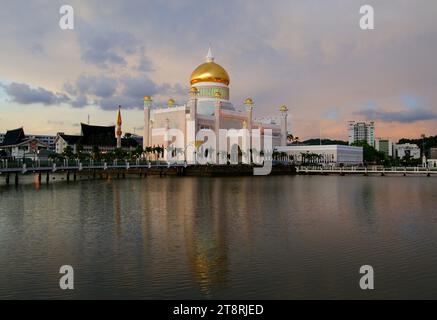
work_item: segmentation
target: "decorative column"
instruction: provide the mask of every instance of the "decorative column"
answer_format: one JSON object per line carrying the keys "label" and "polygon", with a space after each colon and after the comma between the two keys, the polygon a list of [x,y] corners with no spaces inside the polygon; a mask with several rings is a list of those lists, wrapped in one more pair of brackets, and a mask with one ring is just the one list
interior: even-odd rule
{"label": "decorative column", "polygon": [[191,121],[195,121],[196,119],[197,109],[198,93],[198,89],[194,87],[191,87],[190,92],[189,108],[190,110],[190,119]]}
{"label": "decorative column", "polygon": [[252,99],[251,98],[247,98],[244,103],[246,105],[247,113],[247,127],[249,134],[249,144],[248,142],[249,151],[249,153],[252,148],[252,129],[253,115],[253,111],[254,103]]}
{"label": "decorative column", "polygon": [[144,125],[143,144],[143,149],[147,148],[146,147],[150,146],[150,111],[152,103],[152,100],[150,96],[145,96],[144,99]]}
{"label": "decorative column", "polygon": [[287,144],[287,128],[288,112],[288,108],[284,105],[280,107],[281,117],[281,146],[286,146]]}
{"label": "decorative column", "polygon": [[215,104],[215,114],[214,112],[215,118],[215,125],[214,130],[215,128],[216,144],[216,148],[214,152],[216,153],[216,163],[219,164],[219,144],[219,133],[221,121],[221,94],[218,90],[215,94],[216,101]]}
{"label": "decorative column", "polygon": [[198,89],[195,87],[191,87],[189,94],[188,109],[189,107],[189,114],[186,115],[185,142],[185,151],[184,149],[185,156],[185,160],[189,163],[195,163],[196,145],[197,121],[196,117],[197,113],[198,93]]}
{"label": "decorative column", "polygon": [[169,139],[170,119],[166,118],[165,123],[165,127],[164,144],[163,143],[164,151],[164,159],[167,160],[168,160],[168,155]]}
{"label": "decorative column", "polygon": [[121,108],[121,106],[118,107],[117,122],[116,133],[117,143],[117,147],[119,150],[122,146],[121,142],[122,130],[121,126],[122,126]]}

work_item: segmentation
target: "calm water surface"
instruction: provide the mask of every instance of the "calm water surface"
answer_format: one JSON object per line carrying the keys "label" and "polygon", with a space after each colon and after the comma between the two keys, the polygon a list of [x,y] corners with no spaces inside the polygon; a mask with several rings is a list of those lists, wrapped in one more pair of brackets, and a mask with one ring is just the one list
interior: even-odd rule
{"label": "calm water surface", "polygon": [[[0,298],[129,298],[162,299],[203,298],[214,299],[377,298],[437,298],[437,178],[401,177],[282,176],[278,177],[200,178],[159,178],[83,181],[68,184],[63,182],[37,188],[33,185],[0,188]],[[363,292],[359,288],[359,267],[366,263],[375,268],[375,290]],[[69,264],[75,268],[75,291],[59,290],[59,266]]]}

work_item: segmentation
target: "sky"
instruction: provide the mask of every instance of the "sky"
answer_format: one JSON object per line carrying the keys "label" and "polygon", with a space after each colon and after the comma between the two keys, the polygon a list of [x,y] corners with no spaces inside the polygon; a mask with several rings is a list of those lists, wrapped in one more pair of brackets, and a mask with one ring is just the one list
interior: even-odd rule
{"label": "sky", "polygon": [[[203,62],[210,43],[217,62],[227,70],[231,78],[230,89],[232,102],[239,107],[247,96],[255,100],[255,117],[278,115],[280,106],[284,104],[289,107],[291,132],[302,139],[313,138],[347,139],[347,120],[376,121],[376,137],[395,139],[437,134],[437,23],[437,2],[426,0],[273,0],[269,1],[253,0],[124,0],[86,1],[28,0],[0,1],[0,132],[23,126],[28,134],[79,133],[79,124],[90,118],[91,124],[104,125],[115,124],[117,105],[123,105],[123,131],[140,133],[142,129],[142,97],[151,94],[158,105],[173,97],[179,105],[185,103],[188,95],[190,73]],[[375,12],[375,29],[363,31],[359,28],[360,8],[364,4],[372,5]],[[59,27],[60,7],[69,3],[74,9],[74,30],[63,30]]]}

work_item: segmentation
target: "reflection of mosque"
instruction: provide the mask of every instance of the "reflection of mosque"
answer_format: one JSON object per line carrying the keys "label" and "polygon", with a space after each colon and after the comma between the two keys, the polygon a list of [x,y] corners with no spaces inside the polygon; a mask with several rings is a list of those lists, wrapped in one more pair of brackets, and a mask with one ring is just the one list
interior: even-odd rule
{"label": "reflection of mosque", "polygon": [[[221,182],[213,183],[208,179],[187,179],[179,180],[176,184],[169,179],[153,178],[149,178],[148,183],[142,183],[140,187],[140,207],[142,211],[139,217],[139,226],[141,230],[142,244],[138,244],[143,248],[144,259],[144,273],[149,276],[159,278],[164,277],[168,274],[177,274],[182,279],[186,277],[196,284],[203,295],[209,295],[215,286],[225,284],[228,280],[229,259],[227,249],[227,217],[223,213]],[[114,216],[116,224],[119,219],[119,198],[114,193]]]}
{"label": "reflection of mosque", "polygon": [[227,215],[223,213],[223,203],[221,185],[221,181],[216,181],[216,183],[210,183],[210,181],[199,179],[193,179],[189,181],[193,188],[190,188],[191,196],[193,200],[191,208],[185,208],[185,212],[186,216],[184,228],[187,258],[194,277],[199,286],[202,293],[207,295],[211,293],[213,286],[222,285],[228,282],[229,263],[227,237]]}

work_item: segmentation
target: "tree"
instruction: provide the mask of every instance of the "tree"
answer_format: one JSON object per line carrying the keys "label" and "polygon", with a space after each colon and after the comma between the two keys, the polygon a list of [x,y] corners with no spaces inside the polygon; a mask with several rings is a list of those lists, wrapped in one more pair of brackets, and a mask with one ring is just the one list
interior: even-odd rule
{"label": "tree", "polygon": [[74,156],[73,149],[71,146],[68,146],[64,148],[62,155],[66,158],[70,160],[71,158],[72,160]]}
{"label": "tree", "polygon": [[143,152],[143,150],[141,146],[139,145],[135,148],[134,153],[134,154],[136,158],[140,158],[142,156]]}
{"label": "tree", "polygon": [[92,155],[92,159],[95,160],[100,160],[101,156],[99,148],[97,145],[95,145],[93,146]]}
{"label": "tree", "polygon": [[364,148],[363,149],[363,159],[365,164],[383,164],[388,160],[386,154],[377,150],[372,146],[370,146],[367,142],[367,141],[362,140],[364,141],[357,141],[352,144],[352,146],[356,146]]}
{"label": "tree", "polygon": [[118,148],[114,150],[114,159],[118,160],[122,160],[126,159],[127,155],[127,152],[120,148]]}
{"label": "tree", "polygon": [[82,144],[77,144],[76,147],[76,154],[78,159],[80,160],[84,160],[86,157],[83,152],[84,150],[84,148]]}

